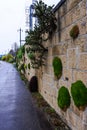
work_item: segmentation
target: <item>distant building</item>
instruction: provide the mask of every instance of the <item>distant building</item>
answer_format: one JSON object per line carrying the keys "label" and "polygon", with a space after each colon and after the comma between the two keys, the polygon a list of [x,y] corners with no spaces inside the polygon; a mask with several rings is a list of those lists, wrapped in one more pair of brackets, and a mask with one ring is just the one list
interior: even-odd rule
{"label": "distant building", "polygon": [[27,1],[25,9],[25,11],[26,19],[25,17],[26,22],[25,20],[26,26],[26,31],[32,30],[34,27],[35,21],[36,21],[34,17],[33,19],[33,14],[34,10],[33,5],[34,4],[36,0],[32,0],[32,3],[29,5],[28,6],[29,2]]}

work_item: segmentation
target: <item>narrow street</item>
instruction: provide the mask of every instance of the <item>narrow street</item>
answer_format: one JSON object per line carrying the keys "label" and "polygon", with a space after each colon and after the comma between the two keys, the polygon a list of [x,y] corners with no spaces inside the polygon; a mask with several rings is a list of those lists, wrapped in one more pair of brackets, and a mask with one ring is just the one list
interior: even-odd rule
{"label": "narrow street", "polygon": [[16,69],[15,69],[13,65],[0,61],[0,130],[42,130],[42,129],[39,122],[38,118],[37,113],[33,105],[31,96],[29,92],[24,85],[23,81],[20,78],[19,74]]}

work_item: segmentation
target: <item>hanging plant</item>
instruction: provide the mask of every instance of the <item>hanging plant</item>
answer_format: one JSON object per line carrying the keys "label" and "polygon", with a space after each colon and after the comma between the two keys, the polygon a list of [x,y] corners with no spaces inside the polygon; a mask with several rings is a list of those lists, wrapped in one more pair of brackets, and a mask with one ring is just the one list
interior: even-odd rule
{"label": "hanging plant", "polygon": [[76,26],[73,26],[70,32],[70,36],[74,39],[76,39],[78,37],[79,33],[79,29],[78,25],[74,25]]}
{"label": "hanging plant", "polygon": [[58,57],[54,57],[52,65],[53,65],[54,73],[54,74],[57,78],[58,79],[61,77],[62,73],[62,63],[60,58]]}
{"label": "hanging plant", "polygon": [[87,104],[87,89],[83,82],[80,80],[76,81],[78,82],[72,83],[71,90],[71,94],[74,101],[74,103],[78,108],[79,110],[83,109],[83,111]]}
{"label": "hanging plant", "polygon": [[68,89],[66,87],[62,86],[59,90],[58,92],[58,96],[57,101],[58,105],[62,110],[66,111],[69,106],[70,106],[71,101],[70,97],[71,99]]}

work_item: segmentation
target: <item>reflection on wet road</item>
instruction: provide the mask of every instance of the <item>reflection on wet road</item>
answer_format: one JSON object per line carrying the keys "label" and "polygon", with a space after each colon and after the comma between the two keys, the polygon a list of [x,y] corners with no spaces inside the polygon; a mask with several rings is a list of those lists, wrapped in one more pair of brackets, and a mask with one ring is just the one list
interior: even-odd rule
{"label": "reflection on wet road", "polygon": [[36,113],[32,104],[32,101],[31,96],[28,90],[25,88],[24,84],[21,80],[19,74],[16,70],[13,65],[0,61],[0,130],[41,130],[39,124]]}

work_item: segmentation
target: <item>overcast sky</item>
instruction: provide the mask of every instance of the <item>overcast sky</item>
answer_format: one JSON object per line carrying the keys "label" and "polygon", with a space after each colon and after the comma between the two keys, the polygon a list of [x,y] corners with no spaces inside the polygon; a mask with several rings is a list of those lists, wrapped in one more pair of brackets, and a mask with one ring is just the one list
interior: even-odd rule
{"label": "overcast sky", "polygon": [[[27,3],[31,4],[32,0],[6,0],[2,0],[0,3],[0,54],[3,54],[8,52],[11,48],[13,43],[16,42],[17,42],[18,46],[19,44],[19,34],[18,30],[20,29],[20,26],[23,30],[22,35],[22,40],[24,40],[25,36],[25,9],[26,1],[27,1]],[[56,5],[57,4],[59,0],[43,0],[46,4],[50,5],[54,5],[52,4]]]}

